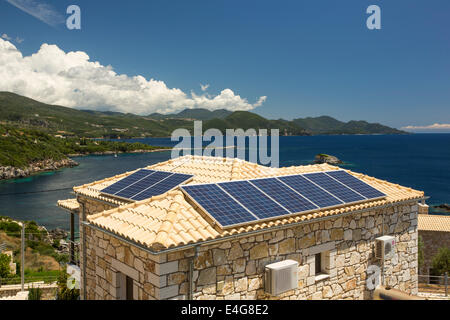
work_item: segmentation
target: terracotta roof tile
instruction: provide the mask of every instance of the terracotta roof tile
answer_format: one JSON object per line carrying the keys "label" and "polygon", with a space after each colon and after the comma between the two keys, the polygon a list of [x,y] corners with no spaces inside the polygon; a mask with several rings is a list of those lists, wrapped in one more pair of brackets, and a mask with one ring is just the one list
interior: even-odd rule
{"label": "terracotta roof tile", "polygon": [[[332,209],[305,214],[301,214],[268,221],[258,222],[237,228],[221,229],[217,226],[212,226],[204,213],[193,208],[181,191],[177,189],[161,195],[135,203],[124,204],[117,208],[89,216],[88,221],[92,224],[118,234],[155,250],[159,250],[234,235],[297,222],[319,218],[356,210],[374,207],[395,202],[422,198],[424,193],[361,174],[348,172],[387,194],[386,199],[378,200]],[[169,170],[175,172],[196,174],[192,183],[206,183],[263,177],[267,177],[323,171],[336,170],[340,168],[325,164],[279,168],[271,168],[250,163],[237,159],[187,156],[146,167],[157,170]],[[93,191],[110,184],[129,173],[75,188],[76,193],[83,194],[89,190],[91,196]]]}
{"label": "terracotta roof tile", "polygon": [[79,208],[80,206],[76,198],[72,198],[74,199],[58,200],[57,205],[62,208],[70,211],[77,212],[79,211]]}
{"label": "terracotta roof tile", "polygon": [[418,217],[418,229],[424,231],[431,231],[450,232],[450,216],[439,215],[419,214]]}

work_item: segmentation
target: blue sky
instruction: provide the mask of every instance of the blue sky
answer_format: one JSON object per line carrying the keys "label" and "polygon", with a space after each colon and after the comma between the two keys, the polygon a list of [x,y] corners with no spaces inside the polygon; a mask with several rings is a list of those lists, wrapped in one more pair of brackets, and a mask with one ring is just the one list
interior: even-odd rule
{"label": "blue sky", "polygon": [[[42,49],[40,56],[56,62],[69,51],[83,51],[89,56],[89,61],[112,67],[116,75],[128,75],[125,86],[136,87],[134,76],[141,75],[148,82],[151,78],[161,82],[148,84],[148,94],[141,99],[152,99],[154,90],[160,90],[161,96],[151,102],[152,108],[141,105],[141,100],[135,101],[126,111],[140,113],[150,111],[176,111],[184,106],[213,108],[235,105],[270,118],[286,118],[329,115],[341,120],[366,120],[396,127],[442,125],[443,130],[450,129],[450,82],[450,1],[372,1],[358,0],[334,1],[212,1],[195,0],[128,1],[74,1],[0,0],[0,34],[26,57]],[[66,100],[58,96],[58,86],[32,91],[30,84],[23,88],[17,75],[14,84],[0,82],[0,90],[15,90],[42,99],[74,107],[92,107],[124,111],[108,98],[98,96],[104,88],[95,88],[95,96],[91,96],[92,81],[74,89],[72,83],[62,88],[75,97]],[[65,11],[71,3],[81,7],[81,30],[69,30],[60,21],[68,16]],[[366,7],[374,3],[381,7],[382,30],[368,30],[366,26]],[[53,68],[38,55],[31,66],[24,60],[17,67],[25,65],[44,74]],[[55,15],[39,20],[39,4],[47,4]],[[76,59],[84,67],[76,70],[89,70],[81,53]],[[43,43],[57,46],[62,52],[52,48],[40,48]],[[124,104],[129,91],[116,100]],[[20,10],[18,6],[27,6],[35,11]],[[105,85],[118,82],[120,77],[115,77]],[[64,57],[64,68],[72,64]],[[204,92],[199,85],[210,85]]]}

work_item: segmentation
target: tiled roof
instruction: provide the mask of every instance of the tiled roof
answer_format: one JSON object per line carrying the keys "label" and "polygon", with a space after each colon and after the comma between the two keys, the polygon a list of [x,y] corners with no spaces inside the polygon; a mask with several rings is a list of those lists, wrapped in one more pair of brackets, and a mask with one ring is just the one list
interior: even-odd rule
{"label": "tiled roof", "polygon": [[79,211],[79,204],[76,198],[72,198],[74,199],[58,200],[57,205],[62,208],[70,211],[77,212]]}
{"label": "tiled roof", "polygon": [[450,232],[450,216],[439,215],[419,214],[418,217],[418,229],[424,231],[433,231]]}
{"label": "tiled roof", "polygon": [[[186,156],[144,167],[150,169],[190,174],[194,175],[194,179],[189,183],[210,183],[235,180],[273,176],[294,173],[303,173],[332,170],[336,170],[340,168],[324,164],[282,168],[272,168],[252,163],[235,158],[224,158],[200,156]],[[80,186],[74,187],[74,191],[78,194],[87,196],[120,205],[126,204],[126,202],[100,194],[100,190],[137,171],[135,170]]]}
{"label": "tiled roof", "polygon": [[[425,193],[384,181],[349,171],[347,171],[381,191],[387,194],[386,199],[378,200],[305,214],[300,214],[228,229],[221,229],[200,211],[191,206],[180,190],[174,190],[162,195],[141,201],[121,206],[117,208],[89,216],[88,221],[92,224],[112,232],[155,250],[159,250],[208,240],[217,239],[232,235],[293,223],[374,207],[396,202],[422,198]],[[311,172],[335,170],[340,168],[325,164],[279,168],[270,168],[249,163],[241,160],[206,157],[193,157],[189,156],[168,161],[148,167],[153,169],[195,174],[194,183],[200,183],[224,181],[271,176],[276,176]],[[124,175],[114,177],[74,189],[80,193],[86,192],[86,189],[97,190],[95,196],[99,196],[98,190],[112,183]]]}

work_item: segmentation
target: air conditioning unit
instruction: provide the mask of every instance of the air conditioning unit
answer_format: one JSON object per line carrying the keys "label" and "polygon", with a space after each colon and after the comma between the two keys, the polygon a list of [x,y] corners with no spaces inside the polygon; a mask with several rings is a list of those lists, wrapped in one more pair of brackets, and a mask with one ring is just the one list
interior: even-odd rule
{"label": "air conditioning unit", "polygon": [[395,238],[391,236],[383,236],[375,239],[376,241],[376,252],[375,254],[376,258],[384,260],[391,257],[395,250]]}
{"label": "air conditioning unit", "polygon": [[296,289],[298,286],[298,262],[293,260],[284,260],[284,261],[273,263],[265,266],[265,292],[275,296],[290,290]]}

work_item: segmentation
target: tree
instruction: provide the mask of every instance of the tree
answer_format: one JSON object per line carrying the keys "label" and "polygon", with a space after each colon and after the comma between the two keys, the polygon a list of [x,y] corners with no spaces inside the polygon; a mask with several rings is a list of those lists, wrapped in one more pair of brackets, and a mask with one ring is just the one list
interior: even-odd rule
{"label": "tree", "polygon": [[439,249],[437,254],[433,257],[432,262],[432,273],[435,275],[442,275],[446,273],[444,272],[450,273],[450,248],[446,247],[443,247]]}
{"label": "tree", "polygon": [[9,276],[10,272],[10,256],[5,254],[0,254],[0,278],[6,278]]}

